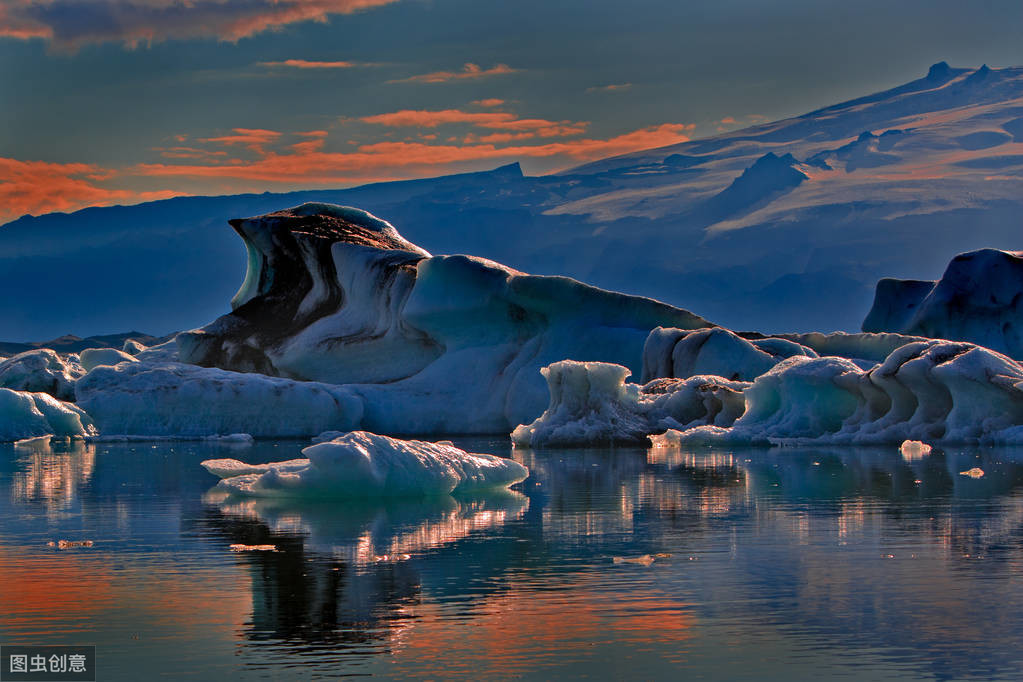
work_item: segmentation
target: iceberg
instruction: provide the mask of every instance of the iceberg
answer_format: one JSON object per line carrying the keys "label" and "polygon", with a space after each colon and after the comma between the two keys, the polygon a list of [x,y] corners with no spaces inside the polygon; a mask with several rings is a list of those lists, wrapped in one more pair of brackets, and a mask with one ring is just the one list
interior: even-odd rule
{"label": "iceberg", "polygon": [[256,437],[308,437],[330,429],[347,430],[357,427],[362,417],[362,401],[345,387],[313,382],[302,382],[250,373],[242,373],[175,363],[124,362],[115,366],[97,366],[75,384],[77,402],[93,419],[104,436],[113,435],[195,437],[243,433]]}
{"label": "iceberg", "polygon": [[138,362],[138,359],[132,355],[113,348],[90,348],[82,351],[80,355],[82,366],[87,372],[98,366],[111,366],[116,365],[122,362]]}
{"label": "iceberg", "polygon": [[519,426],[510,434],[515,445],[531,447],[573,447],[618,444],[648,444],[648,436],[671,427],[684,428],[698,424],[729,425],[742,414],[745,407],[743,391],[750,384],[714,376],[695,376],[684,379],[659,379],[642,386],[626,383],[629,371],[626,367],[607,363],[560,361],[541,370],[549,385],[550,403],[546,411],[532,423]]}
{"label": "iceberg", "polygon": [[82,437],[95,435],[96,431],[92,420],[84,411],[75,405],[61,401],[46,393],[17,391],[6,388],[0,388],[0,441],[16,441],[44,436],[69,437]]}
{"label": "iceberg", "polygon": [[1003,354],[973,344],[933,340],[908,344],[893,351],[884,362],[865,371],[849,360],[836,357],[791,357],[756,379],[745,391],[746,412],[729,427],[701,426],[685,430],[670,430],[657,440],[661,444],[735,443],[748,444],[896,444],[909,440],[930,443],[1023,443],[1023,366]]}
{"label": "iceberg", "polygon": [[375,432],[426,433],[507,433],[513,426],[533,419],[542,412],[548,396],[539,368],[566,358],[622,364],[637,372],[645,337],[658,325],[689,329],[713,326],[701,317],[653,300],[598,289],[564,277],[531,276],[485,259],[468,256],[433,256],[403,238],[392,225],[358,209],[322,204],[304,205],[254,218],[229,221],[245,242],[249,260],[246,278],[232,302],[232,312],[201,329],[177,336],[180,361],[220,369],[345,385],[365,403],[361,427]]}
{"label": "iceberg", "polygon": [[77,356],[71,355],[63,358],[52,349],[38,349],[20,353],[0,362],[0,387],[20,391],[48,393],[61,401],[74,401],[74,383],[86,372],[77,361]]}
{"label": "iceberg", "polygon": [[957,255],[948,265],[940,280],[933,282],[884,278],[878,282],[873,305],[863,323],[863,331],[890,331],[927,337],[971,342],[1006,354],[1017,359],[1023,359],[1023,327],[1020,323],[1023,312],[1023,252],[1011,252],[988,248]]}
{"label": "iceberg", "polygon": [[526,479],[529,470],[517,462],[492,455],[468,453],[454,446],[414,440],[401,440],[356,430],[332,440],[305,447],[301,452],[308,459],[262,465],[249,465],[231,460],[208,460],[202,464],[212,473],[223,477],[217,488],[230,494],[257,497],[294,497],[327,498],[402,497],[444,495],[482,489],[507,487]]}

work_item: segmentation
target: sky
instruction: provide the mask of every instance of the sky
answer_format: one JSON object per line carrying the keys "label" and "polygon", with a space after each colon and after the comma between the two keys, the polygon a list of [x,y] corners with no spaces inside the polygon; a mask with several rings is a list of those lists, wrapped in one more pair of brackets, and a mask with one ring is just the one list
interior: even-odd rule
{"label": "sky", "polygon": [[512,0],[0,0],[0,224],[20,216],[192,194],[206,195],[325,188],[487,169],[518,160],[527,174],[543,174],[626,152],[681,142],[805,112],[919,78],[930,64],[944,60],[955,66],[1023,66],[1023,4],[1016,0],[859,0]]}

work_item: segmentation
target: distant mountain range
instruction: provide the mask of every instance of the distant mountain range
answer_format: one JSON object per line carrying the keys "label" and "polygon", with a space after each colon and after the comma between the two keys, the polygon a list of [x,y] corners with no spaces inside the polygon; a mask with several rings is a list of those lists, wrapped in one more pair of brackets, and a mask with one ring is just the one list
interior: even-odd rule
{"label": "distant mountain range", "polygon": [[857,330],[871,305],[875,281],[884,276],[934,280],[954,254],[985,247],[1023,249],[1023,68],[953,68],[941,62],[920,79],[886,91],[791,118],[701,140],[612,158],[549,176],[524,177],[517,164],[490,171],[327,191],[179,198],[127,207],[93,208],[67,214],[24,217],[0,227],[0,339],[44,338],[68,332],[94,334],[117,329],[142,328],[161,333],[198,326],[224,313],[245,272],[245,249],[226,223],[229,218],[255,215],[312,200],[359,206],[393,223],[405,237],[435,253],[469,253],[537,274],[565,274],[598,286],[662,299],[732,328],[766,331]]}
{"label": "distant mountain range", "polygon": [[21,343],[0,341],[0,354],[9,356],[24,352],[41,348],[46,348],[54,350],[60,353],[77,353],[89,348],[115,348],[120,350],[127,339],[133,339],[145,345],[155,345],[167,341],[170,337],[156,337],[140,332],[131,332],[82,338],[72,335],[68,335],[40,342]]}

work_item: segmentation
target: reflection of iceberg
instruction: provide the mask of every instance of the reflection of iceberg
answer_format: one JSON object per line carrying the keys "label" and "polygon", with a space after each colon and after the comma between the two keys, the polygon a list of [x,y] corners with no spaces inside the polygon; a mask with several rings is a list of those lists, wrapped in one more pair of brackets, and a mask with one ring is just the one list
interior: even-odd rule
{"label": "reflection of iceberg", "polygon": [[232,494],[261,497],[364,498],[368,497],[441,495],[472,490],[510,486],[525,479],[529,471],[513,460],[485,454],[468,453],[452,445],[413,440],[401,440],[359,431],[304,448],[302,452],[308,459],[257,465],[249,465],[231,460],[211,460],[203,463],[210,472],[223,477],[218,487]]}
{"label": "reflection of iceberg", "polygon": [[456,542],[473,534],[495,530],[510,520],[521,517],[530,504],[523,494],[507,490],[494,490],[468,498],[445,496],[409,499],[392,499],[346,503],[306,502],[257,499],[240,499],[220,496],[214,491],[205,497],[208,502],[219,502],[220,511],[226,516],[256,520],[266,525],[272,534],[302,535],[305,547],[355,565],[374,563],[385,559],[406,558]]}
{"label": "reflection of iceberg", "polygon": [[48,507],[63,508],[69,507],[77,501],[80,488],[89,483],[95,468],[96,451],[94,445],[78,441],[49,443],[40,441],[27,448],[18,448],[20,468],[14,472],[11,490],[12,498],[23,503],[41,501]]}

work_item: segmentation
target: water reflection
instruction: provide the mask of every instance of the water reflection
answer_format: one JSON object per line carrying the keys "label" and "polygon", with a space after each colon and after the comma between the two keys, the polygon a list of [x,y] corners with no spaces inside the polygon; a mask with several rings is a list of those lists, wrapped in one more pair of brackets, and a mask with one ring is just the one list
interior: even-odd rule
{"label": "water reflection", "polygon": [[51,441],[46,439],[12,447],[17,467],[10,489],[12,501],[25,503],[40,502],[49,510],[67,509],[76,503],[80,488],[88,484],[93,474],[96,463],[96,447],[79,440],[69,441]]}
{"label": "water reflection", "polygon": [[[787,448],[727,451],[666,449],[512,451],[506,441],[455,440],[460,448],[513,456],[531,468],[531,477],[507,495],[345,505],[215,499],[205,494],[214,482],[197,464],[211,453],[204,445],[110,446],[25,451],[0,448],[1,565],[32,599],[13,602],[18,631],[42,631],[59,623],[58,605],[48,605],[38,591],[50,582],[65,591],[40,548],[50,533],[86,528],[98,542],[90,554],[67,554],[61,565],[90,574],[82,583],[112,602],[144,594],[127,616],[204,633],[189,646],[229,645],[239,656],[224,669],[282,678],[370,673],[397,676],[607,676],[658,677],[684,670],[697,676],[813,678],[847,674],[885,678],[899,672],[944,679],[1014,676],[1023,660],[1017,644],[1023,617],[1023,452],[1004,449],[952,449],[906,460],[896,448]],[[243,456],[252,461],[280,460],[300,443],[259,443]],[[275,544],[277,552],[236,554],[227,549],[232,544]],[[98,644],[108,626],[92,609],[79,608],[79,626],[95,618]],[[199,604],[228,603],[215,618]],[[652,562],[618,561],[656,554],[670,555]],[[985,471],[980,479],[959,475],[975,466]],[[154,644],[148,656],[176,656]],[[97,579],[96,566],[117,567]]]}

